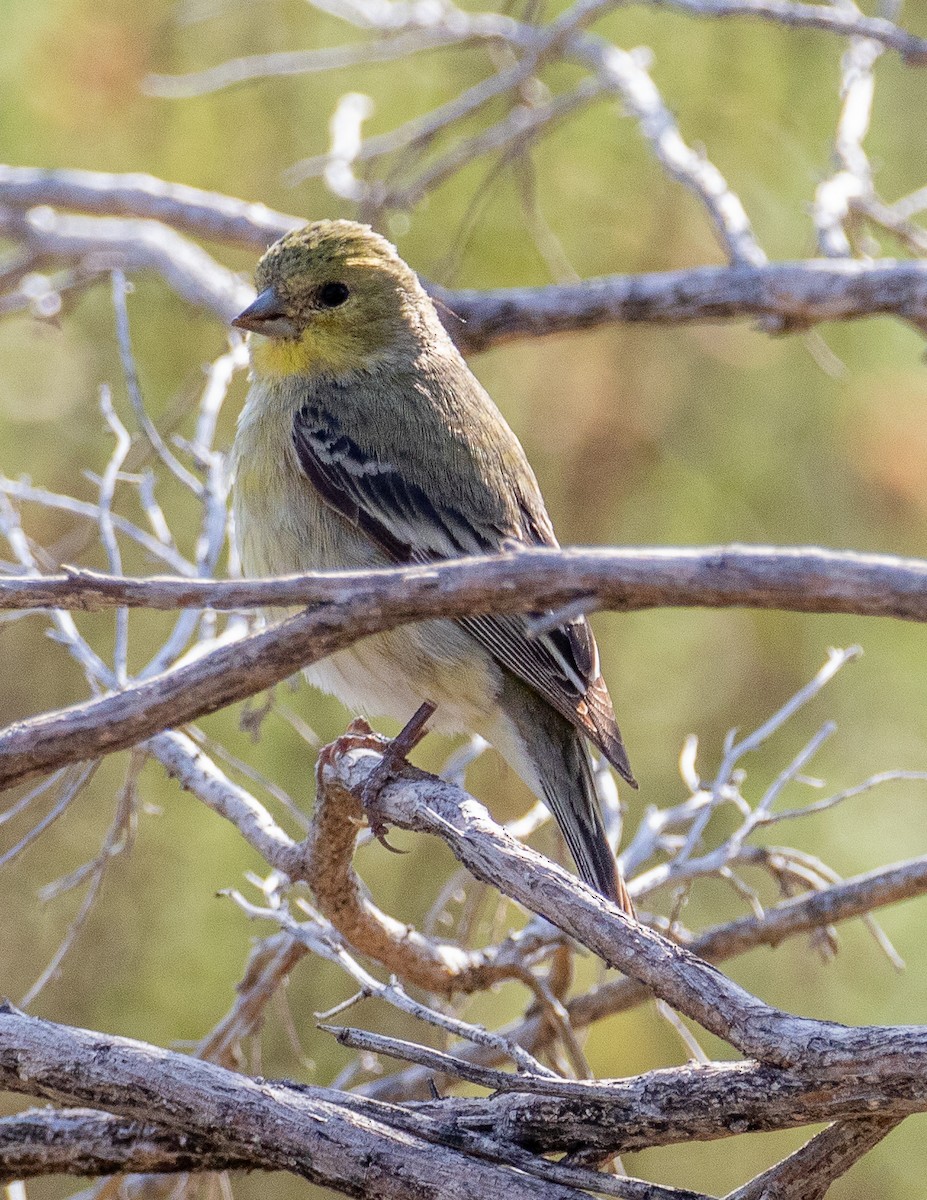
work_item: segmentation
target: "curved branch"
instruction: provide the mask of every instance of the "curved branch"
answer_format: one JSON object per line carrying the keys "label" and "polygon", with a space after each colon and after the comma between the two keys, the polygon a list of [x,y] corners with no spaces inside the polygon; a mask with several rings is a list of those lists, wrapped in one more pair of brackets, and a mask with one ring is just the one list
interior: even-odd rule
{"label": "curved branch", "polygon": [[24,212],[0,207],[0,236],[21,242],[30,252],[29,270],[37,270],[45,263],[59,260],[78,261],[86,271],[99,272],[120,269],[129,272],[149,270],[158,273],[174,291],[190,304],[205,308],[227,322],[254,298],[254,289],[210,256],[207,252],[166,224],[153,220],[78,216],[59,213],[48,207],[37,207]]}
{"label": "curved branch", "polygon": [[[356,951],[387,966],[391,974],[426,991],[448,995],[485,989],[506,979],[523,977],[526,969],[523,958],[514,953],[511,942],[474,949],[428,937],[409,924],[395,919],[374,905],[353,868],[353,859],[357,838],[364,826],[364,812],[357,798],[341,790],[332,798],[323,782],[324,767],[329,751],[327,747],[318,758],[316,800],[310,831],[305,843],[301,877],[311,887],[318,909]],[[368,731],[365,740],[382,750],[387,742]],[[349,741],[358,742],[358,734],[347,734]]]}
{"label": "curved branch", "polygon": [[262,204],[163,180],[144,173],[119,174],[77,169],[50,169],[0,164],[0,203],[23,209],[47,206],[106,216],[149,218],[166,224],[182,232],[223,243],[261,251],[271,242],[303,222],[298,217],[277,212]]}
{"label": "curved branch", "polygon": [[[386,786],[377,800],[384,818],[395,825],[439,836],[471,873],[558,927],[607,963],[651,989],[659,997],[748,1056],[779,1067],[800,1067],[823,1078],[883,1071],[911,1072],[927,1064],[927,1026],[853,1027],[794,1016],[763,1003],[684,948],[634,920],[542,856],[520,843],[493,821],[479,802],[433,776],[407,767],[400,782]],[[340,752],[337,744],[321,769],[325,787],[360,794],[381,756],[369,750],[350,748]]]}

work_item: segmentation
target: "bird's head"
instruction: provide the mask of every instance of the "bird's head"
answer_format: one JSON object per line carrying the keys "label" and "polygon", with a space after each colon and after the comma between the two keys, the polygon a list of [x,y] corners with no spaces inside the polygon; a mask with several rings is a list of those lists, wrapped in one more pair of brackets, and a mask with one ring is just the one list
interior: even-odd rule
{"label": "bird's head", "polygon": [[256,373],[268,376],[338,374],[368,368],[389,355],[410,354],[430,323],[431,306],[413,271],[401,259],[391,244],[367,226],[343,220],[318,221],[288,234],[272,245],[259,261],[256,273],[257,299],[231,323],[260,336],[252,342],[252,360]]}

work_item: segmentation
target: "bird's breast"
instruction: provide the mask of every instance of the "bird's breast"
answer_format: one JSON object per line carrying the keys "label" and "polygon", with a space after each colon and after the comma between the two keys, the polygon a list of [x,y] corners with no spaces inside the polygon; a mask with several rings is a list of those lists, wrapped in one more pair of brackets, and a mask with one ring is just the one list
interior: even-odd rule
{"label": "bird's breast", "polygon": [[245,573],[250,576],[289,574],[313,570],[362,568],[386,565],[387,559],[344,518],[327,505],[301,469],[293,446],[292,427],[298,401],[279,389],[256,383],[243,410],[233,452],[234,489],[233,498],[237,544]]}

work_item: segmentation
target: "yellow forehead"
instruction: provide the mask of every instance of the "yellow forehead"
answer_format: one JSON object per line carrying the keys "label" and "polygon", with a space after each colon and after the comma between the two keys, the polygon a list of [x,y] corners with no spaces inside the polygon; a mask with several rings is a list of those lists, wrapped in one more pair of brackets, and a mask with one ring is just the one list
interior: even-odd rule
{"label": "yellow forehead", "polygon": [[387,266],[397,267],[401,262],[393,246],[369,227],[348,221],[324,221],[311,224],[286,236],[270,247],[258,264],[257,280],[260,287],[279,280],[287,281],[305,278],[317,280],[345,270],[356,272]]}

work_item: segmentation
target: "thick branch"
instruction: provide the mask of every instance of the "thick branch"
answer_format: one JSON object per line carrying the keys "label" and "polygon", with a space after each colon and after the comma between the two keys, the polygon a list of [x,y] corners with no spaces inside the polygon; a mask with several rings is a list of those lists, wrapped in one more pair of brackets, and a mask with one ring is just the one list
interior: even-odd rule
{"label": "thick branch", "polygon": [[[715,1063],[658,1070],[630,1079],[587,1083],[568,1080],[541,1080],[564,1094],[530,1094],[525,1078],[502,1076],[527,1091],[422,1105],[412,1114],[319,1088],[256,1085],[241,1076],[223,1072],[212,1102],[232,1104],[232,1119],[207,1130],[208,1112],[201,1112],[190,1129],[181,1128],[172,1112],[188,1097],[198,1104],[197,1086],[214,1080],[190,1080],[183,1065],[170,1091],[151,1101],[149,1093],[130,1106],[149,1115],[133,1118],[94,1111],[30,1111],[0,1122],[0,1154],[6,1178],[54,1174],[102,1174],[124,1170],[168,1171],[276,1167],[285,1157],[287,1168],[305,1174],[270,1138],[245,1147],[244,1138],[261,1111],[282,1103],[292,1110],[288,1120],[316,1122],[330,1104],[339,1119],[353,1124],[361,1114],[413,1129],[416,1125],[447,1147],[480,1146],[486,1138],[538,1152],[583,1150],[602,1154],[691,1140],[709,1140],[762,1130],[793,1128],[839,1114],[848,1119],[742,1190],[744,1199],[762,1194],[754,1186],[774,1175],[795,1178],[803,1161],[807,1172],[830,1170],[833,1178],[860,1153],[861,1139],[871,1146],[905,1115],[925,1108],[927,1093],[923,1079],[843,1080],[819,1086],[812,1080],[752,1063]],[[145,1046],[55,1026],[14,1014],[10,1029],[0,1015],[0,1085],[43,1096],[62,1091],[54,1080],[67,1072],[66,1061],[55,1062],[35,1045],[52,1033],[55,1050],[62,1046],[83,1066],[90,1037],[99,1058],[89,1079],[66,1086],[67,1095],[93,1093],[97,1103],[125,1108],[127,1068],[138,1069],[132,1058],[154,1055],[165,1061],[152,1082],[153,1092],[176,1060],[183,1064],[194,1061]],[[26,1079],[14,1087],[6,1064],[13,1048]],[[304,1146],[305,1157],[312,1156],[315,1140]]]}
{"label": "thick branch", "polygon": [[[627,1149],[798,1127],[809,1122],[808,1113],[866,1108],[867,1100],[839,1097],[851,1089],[844,1083],[824,1090],[819,1106],[814,1104],[812,1088],[770,1069],[717,1064],[708,1068],[682,1067],[601,1085],[601,1100],[535,1097],[524,1095],[445,1101],[417,1109],[451,1145],[468,1135],[485,1134],[544,1152],[581,1148],[603,1156],[618,1147]],[[88,1109],[40,1109],[0,1120],[0,1182],[56,1174],[93,1174],[225,1170],[277,1165],[263,1144],[245,1150],[226,1145],[223,1130],[206,1136]],[[918,1111],[925,1102],[887,1096],[874,1087],[872,1105],[889,1107],[896,1114],[848,1118],[819,1135],[804,1147],[733,1194],[727,1200],[761,1200],[765,1196],[796,1198],[788,1189],[800,1178],[809,1183],[809,1197],[820,1195],[821,1175],[834,1179],[896,1126],[906,1110]],[[772,1088],[768,1103],[762,1096],[763,1087]],[[783,1190],[763,1192],[774,1184]]]}
{"label": "thick branch", "polygon": [[[104,1171],[142,1161],[148,1170],[179,1170],[179,1155],[200,1148],[205,1156],[200,1169],[234,1165],[287,1170],[354,1195],[371,1195],[356,1188],[366,1153],[374,1180],[389,1163],[406,1178],[377,1197],[466,1197],[464,1171],[473,1170],[471,1196],[483,1185],[509,1186],[510,1172],[492,1170],[482,1158],[547,1169],[535,1153],[586,1151],[597,1154],[794,1127],[833,1117],[874,1119],[882,1125],[927,1107],[927,1083],[921,1070],[825,1081],[752,1063],[687,1064],[626,1079],[591,1082],[506,1075],[512,1091],[490,1097],[442,1100],[407,1110],[324,1088],[256,1080],[198,1060],[131,1040],[63,1027],[7,1009],[0,1010],[0,1087],[66,1104],[93,1104],[113,1114],[111,1119],[92,1113],[29,1113],[0,1124],[0,1143],[35,1175],[66,1168],[66,1154],[59,1148],[42,1149],[56,1130],[70,1139],[81,1161],[97,1153]],[[599,1190],[644,1200],[692,1200],[693,1193],[654,1188],[629,1179],[607,1189],[608,1177],[598,1176]],[[580,1195],[570,1187],[544,1191],[516,1190],[511,1194],[564,1200]],[[848,1155],[857,1139],[831,1139],[830,1153]],[[441,1170],[449,1171],[445,1191],[434,1190]],[[815,1159],[824,1161],[827,1145],[817,1145]],[[434,1165],[428,1166],[428,1147],[434,1151]]]}
{"label": "thick branch", "polygon": [[390,1200],[465,1200],[504,1188],[514,1200],[581,1200],[589,1189],[630,1200],[708,1200],[700,1194],[628,1178],[617,1179],[588,1170],[547,1161],[497,1139],[461,1130],[448,1142],[446,1129],[432,1117],[323,1088],[251,1079],[211,1064],[135,1041],[68,1028],[26,1016],[7,1005],[0,1005],[0,1087],[66,1104],[92,1103],[118,1116],[158,1124],[178,1134],[203,1139],[232,1156],[246,1158],[251,1166],[286,1170],[349,1195]]}
{"label": "thick branch", "polygon": [[207,1139],[163,1128],[150,1122],[135,1121],[87,1109],[59,1110],[42,1108],[0,1120],[0,1185],[14,1181],[56,1174],[96,1176],[129,1172],[196,1172],[247,1168],[253,1165],[253,1156],[217,1148]]}
{"label": "thick branch", "polygon": [[[927,1108],[927,1085],[917,1070],[823,1081],[816,1077],[747,1062],[695,1064],[657,1070],[632,1078],[590,1082],[566,1080],[525,1080],[509,1075],[512,1090],[485,1098],[447,1098],[420,1106],[416,1109],[446,1122],[448,1129],[495,1135],[537,1152],[587,1152],[601,1156],[693,1141],[708,1141],[746,1134],[797,1128],[822,1121],[873,1118],[884,1126]],[[562,1086],[562,1094],[530,1094],[528,1086],[550,1084],[550,1093]],[[815,1152],[821,1154],[827,1145],[818,1145]]]}
{"label": "thick branch", "polygon": [[[474,612],[519,612],[573,601],[599,583],[603,600],[613,608],[648,607],[673,595],[676,603],[744,603],[800,610],[856,612],[924,619],[927,563],[816,551],[760,551],[751,563],[751,553],[735,548],[687,552],[650,551],[642,562],[615,551],[529,552],[501,559],[315,578],[316,595],[330,598],[319,607],[108,696],[22,721],[0,732],[0,790],[62,765],[120,750],[273,686],[299,669],[362,638],[412,620]],[[47,605],[84,592],[92,606],[103,596],[123,605],[130,593],[169,596],[172,605],[224,594],[238,604],[249,587],[254,600],[279,586],[289,602],[312,595],[308,584],[191,583],[188,579],[150,584],[121,581],[80,583],[82,577],[58,579],[44,594],[45,579],[22,579],[13,587]],[[623,582],[597,574],[608,563],[623,567]],[[628,579],[636,572],[638,583],[632,603],[628,603]],[[662,591],[653,585],[653,576],[662,577]],[[539,569],[532,589],[531,572]]]}
{"label": "thick branch", "polygon": [[217,1066],[141,1043],[58,1026],[26,1016],[7,1007],[0,1009],[0,1086],[66,1104],[95,1104],[121,1117],[157,1124],[216,1144],[230,1155],[242,1155],[255,1166],[291,1171],[314,1182],[360,1198],[375,1194],[385,1200],[471,1200],[473,1195],[493,1195],[499,1187],[518,1200],[580,1200],[582,1193],[573,1188],[533,1180],[505,1167],[495,1166],[399,1130],[370,1115],[377,1110],[388,1118],[391,1108],[355,1102],[353,1108],[337,1103],[340,1093],[314,1088],[287,1088],[241,1076]]}
{"label": "thick branch", "polygon": [[[392,1165],[399,1176],[376,1193],[385,1197],[466,1196],[465,1186],[513,1186],[513,1196],[578,1197],[573,1189],[522,1190],[510,1172],[500,1173],[447,1147],[502,1156],[509,1141],[519,1165],[533,1162],[513,1148],[519,1144],[543,1150],[665,1143],[688,1137],[719,1137],[756,1128],[783,1128],[820,1118],[812,1114],[885,1106],[896,1116],[925,1105],[925,1084],[920,1073],[888,1080],[842,1081],[817,1088],[807,1079],[747,1063],[676,1068],[622,1081],[594,1084],[555,1080],[538,1081],[563,1090],[564,1096],[504,1096],[421,1107],[415,1114],[324,1089],[261,1083],[200,1061],[132,1041],[67,1029],[6,1009],[0,1012],[0,1086],[65,1103],[91,1102],[116,1114],[116,1122],[95,1114],[27,1114],[0,1125],[17,1163],[37,1174],[65,1167],[63,1154],[40,1149],[55,1130],[72,1138],[87,1166],[96,1154],[103,1170],[144,1162],[148,1169],[176,1170],[178,1154],[202,1144],[204,1168],[219,1164],[286,1169],[354,1195],[369,1195],[358,1187],[359,1178],[380,1180],[380,1171]],[[625,1181],[609,1194],[682,1200],[693,1195]],[[439,1171],[451,1172],[436,1191]]]}

